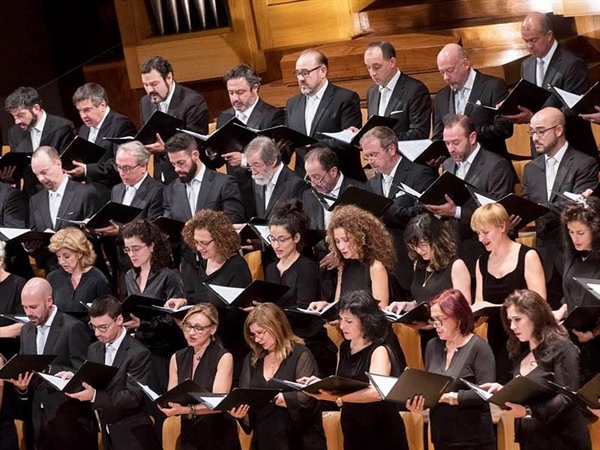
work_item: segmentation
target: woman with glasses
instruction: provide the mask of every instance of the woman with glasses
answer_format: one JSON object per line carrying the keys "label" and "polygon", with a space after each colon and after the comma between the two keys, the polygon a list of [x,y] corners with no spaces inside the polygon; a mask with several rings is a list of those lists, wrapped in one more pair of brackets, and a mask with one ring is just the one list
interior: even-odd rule
{"label": "woman with glasses", "polygon": [[[228,394],[232,388],[233,368],[233,357],[216,339],[216,332],[219,326],[218,313],[214,306],[206,303],[199,303],[189,310],[183,319],[181,327],[188,346],[178,351],[171,357],[169,369],[169,390],[190,378],[208,392]],[[183,405],[175,403],[169,403],[168,407],[159,409],[168,416],[182,416],[181,432],[178,449],[183,450],[211,449],[222,450],[238,450],[240,446],[236,422],[229,414],[215,414],[203,405]]]}
{"label": "woman with glasses", "polygon": [[[574,391],[579,388],[578,348],[571,342],[565,329],[557,323],[546,300],[535,291],[524,289],[513,292],[503,303],[501,311],[502,322],[509,337],[507,346],[510,358],[514,363],[514,377],[526,377],[538,383],[545,384],[550,381]],[[588,425],[581,410],[573,400],[561,393],[533,401],[526,406],[508,402],[506,414],[515,418],[515,440],[522,450],[550,449],[555,450],[591,450],[591,445]],[[493,394],[501,389],[503,385],[496,383],[488,383],[480,386]]]}
{"label": "woman with glasses", "polygon": [[[340,327],[345,339],[340,346],[338,356],[337,376],[368,382],[367,372],[388,376],[398,377],[406,366],[403,355],[397,353],[395,349],[387,343],[391,329],[387,320],[370,293],[366,291],[351,291],[343,295],[339,304],[339,313]],[[384,450],[397,450],[408,449],[405,428],[396,403],[383,401],[377,390],[372,385],[359,391],[341,396],[322,390],[320,394],[313,395],[316,399],[334,402],[341,408],[341,423],[344,440],[344,450],[358,450],[371,449]],[[315,381],[317,377],[305,377],[297,381],[304,383]]]}
{"label": "woman with glasses", "polygon": [[[428,342],[425,354],[425,367],[427,371],[452,377],[454,380],[440,399],[437,405],[430,410],[429,417],[432,434],[432,441],[436,450],[456,449],[469,450],[493,450],[497,447],[489,404],[461,382],[460,377],[477,384],[490,383],[495,380],[495,365],[494,356],[490,347],[483,339],[473,333],[474,327],[473,314],[469,303],[461,291],[452,288],[443,291],[429,302],[431,322],[437,332],[437,337]],[[407,401],[406,406],[411,412],[423,413],[424,400],[421,395]]]}
{"label": "woman with glasses", "polygon": [[96,254],[91,244],[81,229],[69,227],[58,231],[50,238],[49,250],[57,256],[59,268],[49,273],[46,278],[52,287],[54,303],[61,311],[83,318],[87,316],[88,309],[85,304],[90,303],[96,298],[111,293],[111,287],[108,280],[101,270],[94,266],[96,259]]}
{"label": "woman with glasses", "polygon": [[[278,301],[278,305],[283,309],[296,307],[305,309],[309,307],[310,303],[320,298],[319,279],[319,269],[317,263],[299,252],[298,248],[301,244],[302,238],[308,227],[310,220],[302,208],[302,202],[296,199],[279,204],[276,208],[269,222],[269,241],[279,261],[268,265],[265,272],[266,281],[290,286],[290,290]],[[330,340],[324,327],[324,321],[317,317],[296,313],[288,314],[294,333],[303,339],[307,347],[314,355],[323,376],[332,375],[335,371],[336,357],[337,350],[334,343]]]}
{"label": "woman with glasses", "polygon": [[[457,243],[441,220],[428,213],[418,215],[410,220],[405,229],[404,238],[407,246],[409,258],[413,261],[413,273],[411,287],[411,295],[414,300],[410,302],[392,302],[387,309],[396,313],[408,312],[423,303],[429,302],[442,291],[453,288],[461,292],[469,304],[471,303],[471,278],[465,263],[457,257]],[[421,346],[423,357],[428,341],[438,335],[433,328],[426,327],[419,329],[421,337]]]}
{"label": "woman with glasses", "polygon": [[[479,241],[484,245],[486,252],[479,257],[476,266],[476,288],[475,303],[485,301],[496,304],[502,304],[508,295],[516,289],[530,289],[539,293],[542,298],[546,298],[546,286],[544,273],[540,258],[536,250],[513,241],[509,236],[510,219],[504,207],[497,203],[490,203],[476,209],[471,218],[471,228],[477,233]],[[502,326],[499,315],[488,317],[488,340],[496,358],[496,380],[501,383],[507,382],[511,377],[511,367],[506,350],[507,336]]]}
{"label": "woman with glasses", "polygon": [[[244,325],[244,338],[251,350],[244,361],[239,384],[243,388],[273,388],[280,389],[284,386],[276,380],[294,381],[306,377],[311,377],[317,374],[317,366],[312,354],[303,344],[302,339],[295,335],[283,311],[274,303],[264,303],[256,306],[249,314]],[[246,404],[230,411],[231,415],[239,420],[242,427],[246,433],[253,432],[252,448],[256,450],[326,450],[326,443],[319,403],[302,392],[293,390],[279,393],[273,402],[258,410],[249,409]]]}

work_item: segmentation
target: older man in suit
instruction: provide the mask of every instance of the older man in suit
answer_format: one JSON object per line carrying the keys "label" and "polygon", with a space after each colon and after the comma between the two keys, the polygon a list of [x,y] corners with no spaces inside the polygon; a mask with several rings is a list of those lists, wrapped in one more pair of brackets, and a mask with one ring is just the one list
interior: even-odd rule
{"label": "older man in suit", "polygon": [[[323,139],[322,132],[337,132],[352,127],[360,128],[362,124],[362,118],[358,94],[354,92],[334,85],[328,81],[327,76],[329,62],[326,56],[318,50],[308,49],[303,51],[296,62],[296,68],[295,72],[301,92],[287,101],[286,106],[286,124],[289,128],[319,140],[338,153],[341,169],[346,175],[363,182],[367,178],[361,165],[359,149],[332,139]],[[304,176],[304,156],[307,150],[303,148],[297,148],[295,170],[300,176]]]}
{"label": "older man in suit", "polygon": [[[234,117],[250,128],[260,130],[284,124],[285,120],[285,115],[284,111],[263,101],[259,96],[260,83],[261,79],[255,71],[248,65],[239,65],[227,72],[223,79],[226,85],[232,107],[222,112],[217,119],[217,128],[221,128]],[[243,153],[239,151],[231,151],[222,155],[227,162],[227,173],[234,176],[240,189],[246,210],[246,214],[248,218],[252,217],[253,193],[251,172],[247,170],[248,166]]]}
{"label": "older man in suit", "polygon": [[[530,123],[530,133],[537,152],[540,155],[524,167],[522,196],[537,203],[551,206],[562,202],[557,193],[569,192],[581,193],[587,189],[595,187],[598,181],[598,163],[594,158],[579,151],[567,140],[565,133],[565,117],[558,108],[548,107],[541,110],[532,117]],[[562,277],[564,260],[561,248],[561,232],[560,217],[554,206],[551,211],[536,221],[536,247],[542,258],[547,285],[548,300],[554,310],[559,308],[562,290]]]}
{"label": "older man in suit", "polygon": [[[451,157],[443,162],[443,169],[455,175],[473,186],[493,199],[499,199],[513,191],[513,171],[511,163],[506,159],[483,148],[477,141],[477,133],[473,124],[466,115],[454,114],[445,117],[443,137]],[[461,207],[456,205],[447,194],[446,203],[439,205],[424,205],[428,210],[444,218],[451,220],[458,244],[458,255],[465,261],[473,279],[477,259],[484,250],[483,245],[479,242],[475,233],[471,230],[470,223],[472,213],[478,206],[475,200],[471,200]]]}
{"label": "older man in suit", "polygon": [[[24,285],[21,295],[21,302],[25,313],[30,320],[21,330],[21,341],[20,354],[57,355],[47,370],[53,376],[65,370],[76,371],[84,363],[92,337],[90,331],[85,323],[59,311],[53,302],[51,285],[43,278],[33,278]],[[37,450],[62,450],[97,449],[97,425],[88,403],[81,403],[71,399],[39,378],[32,379],[33,373],[26,373],[11,381],[16,387],[22,401],[30,405],[35,445]]]}
{"label": "older man in suit", "polygon": [[393,118],[399,120],[393,128],[399,140],[416,140],[429,138],[431,122],[431,102],[428,90],[424,84],[402,72],[397,68],[396,50],[390,42],[384,41],[378,41],[369,43],[364,55],[364,61],[370,76],[376,84],[368,89],[367,98],[368,117],[375,115]]}
{"label": "older man in suit", "polygon": [[105,153],[97,163],[85,164],[77,161],[73,161],[74,168],[66,173],[73,177],[84,177],[87,183],[95,188],[102,204],[106,203],[109,199],[112,186],[120,182],[119,175],[114,167],[115,157],[117,146],[109,141],[102,138],[107,137],[115,137],[134,136],[136,132],[136,127],[130,119],[112,109],[108,105],[108,96],[105,90],[101,85],[94,83],[87,83],[77,89],[73,96],[73,103],[78,111],[83,123],[79,129],[79,136],[105,149]]}
{"label": "older man in suit", "polygon": [[366,182],[366,190],[393,200],[393,204],[385,212],[382,218],[383,222],[392,235],[398,260],[395,270],[396,279],[407,296],[410,291],[413,270],[411,261],[408,256],[404,239],[404,232],[406,225],[410,219],[421,211],[414,198],[402,192],[400,188],[401,182],[420,192],[425,190],[435,179],[435,175],[430,167],[414,163],[399,154],[397,150],[398,141],[394,131],[386,127],[375,127],[364,134],[360,141],[361,148],[364,156],[377,174]]}
{"label": "older man in suit", "polygon": [[[575,94],[584,94],[590,87],[589,76],[587,64],[584,60],[560,46],[556,40],[552,28],[552,22],[548,15],[538,12],[532,12],[527,15],[522,23],[521,34],[531,55],[521,63],[521,78],[546,89],[553,86]],[[591,129],[591,125],[563,105],[561,101],[553,94],[543,106],[561,108],[566,118],[566,138],[574,148],[598,159],[598,149]],[[507,117],[517,124],[529,123],[534,113],[526,108],[519,107],[521,112],[517,115]],[[537,156],[535,145],[532,141],[532,157]]]}
{"label": "older man in suit", "polygon": [[457,44],[448,44],[439,53],[437,57],[438,70],[442,75],[447,86],[437,92],[435,103],[433,140],[442,140],[444,127],[443,118],[449,114],[465,114],[474,122],[478,141],[487,150],[509,159],[505,140],[513,135],[513,125],[511,121],[501,116],[486,113],[482,108],[486,106],[494,107],[508,96],[507,82],[499,78],[483,74],[473,68],[467,52]]}
{"label": "older man in suit", "polygon": [[[15,123],[8,131],[8,143],[12,152],[31,153],[41,146],[50,146],[62,152],[75,137],[74,124],[69,120],[58,116],[47,114],[42,107],[42,101],[36,89],[29,87],[19,87],[5,99],[5,109],[13,116]],[[29,198],[42,188],[28,167],[23,174],[24,183],[23,190]]]}
{"label": "older man in suit", "polygon": [[[172,65],[165,58],[158,56],[151,56],[143,62],[140,69],[142,81],[147,94],[140,101],[141,120],[145,123],[157,109],[158,110],[183,120],[183,128],[205,135],[208,133],[208,107],[202,95],[194,90],[175,82]],[[166,185],[178,177],[165,154],[165,142],[161,136],[157,136],[157,141],[146,147],[155,155],[154,177]]]}
{"label": "older man in suit", "polygon": [[[129,335],[123,325],[123,318],[119,301],[111,296],[105,296],[94,300],[90,309],[90,325],[93,329],[97,339],[89,348],[86,355],[89,361],[116,367],[119,369],[105,389],[97,389],[84,382],[82,391],[66,395],[86,404],[90,403],[99,414],[103,438],[103,447],[107,450],[158,450],[163,449],[149,416],[144,409],[144,393],[136,381],[146,385],[151,369],[151,353],[144,345]],[[74,373],[64,372],[63,378],[71,378]]]}

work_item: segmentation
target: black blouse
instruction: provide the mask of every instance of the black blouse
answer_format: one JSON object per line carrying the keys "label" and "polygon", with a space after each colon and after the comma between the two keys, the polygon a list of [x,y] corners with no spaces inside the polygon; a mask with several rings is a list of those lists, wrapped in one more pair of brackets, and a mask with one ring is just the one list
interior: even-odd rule
{"label": "black blouse", "polygon": [[81,303],[91,303],[95,299],[101,296],[110,294],[112,290],[108,280],[101,270],[96,267],[92,267],[86,272],[82,273],[78,286],[74,290],[71,278],[71,274],[67,273],[64,269],[60,268],[49,273],[46,278],[52,287],[54,303],[62,312],[73,313],[79,315],[87,313],[87,308]]}

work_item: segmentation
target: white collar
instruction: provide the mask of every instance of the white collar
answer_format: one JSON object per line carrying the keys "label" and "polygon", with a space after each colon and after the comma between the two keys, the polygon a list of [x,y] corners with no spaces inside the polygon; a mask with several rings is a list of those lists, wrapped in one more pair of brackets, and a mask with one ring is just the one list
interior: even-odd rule
{"label": "white collar", "polygon": [[256,101],[250,106],[246,109],[247,110],[241,111],[235,110],[236,116],[239,114],[244,114],[246,118],[246,120],[248,120],[257,104],[259,100],[259,98],[257,95]]}
{"label": "white collar", "polygon": [[462,88],[457,90],[458,91],[462,90],[460,89],[465,89],[469,91],[469,92],[472,90],[476,75],[476,71],[472,68],[471,67],[469,75],[465,83]]}
{"label": "white collar", "polygon": [[282,170],[283,170],[284,164],[281,162],[280,162],[278,167],[272,177],[269,181],[268,185],[270,185],[273,187],[275,186],[280,175]]}
{"label": "white collar", "polygon": [[65,175],[63,181],[56,190],[57,191],[49,191],[50,194],[59,194],[61,198],[62,196],[63,198],[64,194],[69,177]]}
{"label": "white collar", "polygon": [[[559,165],[563,158],[569,145],[567,141],[565,141],[565,143],[556,153],[552,158],[553,158],[557,161],[558,165]],[[549,158],[545,153],[545,163],[547,163]]]}
{"label": "white collar", "polygon": [[328,81],[326,78],[323,86],[312,96],[306,95],[307,99],[312,99],[316,101],[320,101],[321,100],[328,85]]}
{"label": "white collar", "polygon": [[101,127],[104,122],[110,111],[110,108],[111,107],[107,106],[105,112],[105,113],[101,120],[96,127],[89,127],[99,131]]}
{"label": "white collar", "polygon": [[166,104],[166,111],[168,111],[176,86],[176,84],[175,80],[173,80],[171,88],[167,97],[163,102],[160,102],[160,104]]}
{"label": "white collar", "polygon": [[193,183],[194,180],[196,180],[200,183],[202,183],[203,178],[206,171],[206,166],[202,163],[200,163],[201,165],[200,169],[196,175],[190,182],[191,183]]}
{"label": "white collar", "polygon": [[558,44],[556,40],[555,39],[553,44],[547,53],[541,58],[537,58],[536,60],[540,59],[544,61],[544,70],[546,71],[555,52],[558,46]]}
{"label": "white collar", "polygon": [[382,92],[382,90],[388,88],[392,93],[400,77],[401,72],[398,68],[395,74],[385,86],[379,86],[379,91]]}
{"label": "white collar", "polygon": [[46,327],[48,329],[50,328],[56,315],[58,309],[56,305],[53,304],[52,312],[50,314],[48,318],[44,324],[42,325],[38,325],[36,328]]}
{"label": "white collar", "polygon": [[140,181],[139,181],[133,185],[130,186],[126,185],[125,186],[127,191],[127,187],[132,187],[137,191],[148,175],[147,171],[142,178]]}
{"label": "white collar", "polygon": [[[105,347],[109,344],[115,349],[115,355],[123,341],[125,337],[126,333],[125,329],[121,326],[121,331],[119,336],[111,343],[110,343],[105,344]],[[113,355],[113,359],[114,361],[114,357]]]}
{"label": "white collar", "polygon": [[341,188],[342,183],[343,183],[344,176],[340,171],[340,175],[336,184],[333,189],[332,189],[328,195],[333,195],[331,196],[337,197],[339,196],[339,192]]}
{"label": "white collar", "polygon": [[386,175],[382,173],[383,179],[386,180],[387,180],[389,176],[389,180],[392,181],[394,178],[398,167],[402,159],[402,156],[400,156],[397,162],[392,170],[389,175]]}
{"label": "white collar", "polygon": [[475,148],[471,153],[469,156],[463,163],[468,162],[470,166],[471,164],[472,166],[473,162],[481,147],[479,143],[477,143]]}
{"label": "white collar", "polygon": [[[41,135],[43,131],[47,117],[47,115],[44,110],[40,111],[42,112],[41,118],[39,120],[33,128],[37,130],[40,134]],[[32,149],[35,150],[37,149]]]}

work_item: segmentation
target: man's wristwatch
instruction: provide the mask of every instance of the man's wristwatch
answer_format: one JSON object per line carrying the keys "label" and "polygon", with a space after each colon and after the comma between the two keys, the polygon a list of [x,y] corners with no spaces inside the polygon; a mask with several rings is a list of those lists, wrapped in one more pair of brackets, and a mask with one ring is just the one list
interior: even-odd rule
{"label": "man's wristwatch", "polygon": [[335,401],[336,405],[340,408],[343,406],[343,401],[342,397],[337,397]]}

